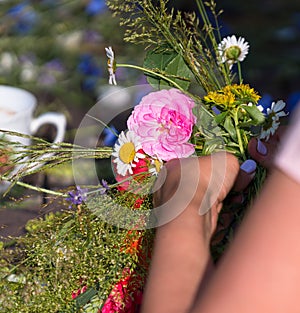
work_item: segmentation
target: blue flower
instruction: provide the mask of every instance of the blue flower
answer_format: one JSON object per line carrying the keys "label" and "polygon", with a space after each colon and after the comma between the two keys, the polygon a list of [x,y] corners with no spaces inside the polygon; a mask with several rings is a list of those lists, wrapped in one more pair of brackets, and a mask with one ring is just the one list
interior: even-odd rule
{"label": "blue flower", "polygon": [[86,77],[85,77],[81,84],[81,86],[82,90],[87,91],[94,91],[98,84],[98,79],[96,77],[92,76],[88,76]]}
{"label": "blue flower", "polygon": [[[68,193],[69,197],[66,198],[66,200],[71,202],[71,203],[75,205],[79,205],[83,203],[87,198],[87,189],[83,189],[78,186],[76,186],[76,190],[69,192]],[[71,205],[70,207],[72,207]]]}
{"label": "blue flower", "polygon": [[89,54],[84,54],[80,56],[80,61],[77,67],[78,71],[83,74],[85,75],[92,76],[96,76],[100,75],[101,71],[99,66],[97,64],[93,56]]}
{"label": "blue flower", "polygon": [[93,56],[89,54],[85,54],[80,57],[80,61],[77,67],[78,71],[85,76],[83,80],[82,85],[83,90],[89,91],[93,91],[97,85],[98,81],[98,79],[101,75],[101,70],[97,63],[96,62]]}
{"label": "blue flower", "polygon": [[267,109],[271,107],[273,100],[273,99],[271,95],[266,93],[266,94],[263,95],[259,101],[258,100],[257,106],[261,106],[262,110],[262,113],[265,115],[267,115]]}
{"label": "blue flower", "polygon": [[111,127],[105,128],[103,132],[105,136],[103,140],[103,145],[111,147],[114,146],[115,143],[118,138],[118,137],[115,135],[119,133],[113,125]]}
{"label": "blue flower", "polygon": [[85,12],[89,15],[93,16],[98,14],[106,10],[107,8],[105,1],[106,0],[90,0],[86,7]]}
{"label": "blue flower", "polygon": [[290,94],[287,99],[287,111],[291,113],[292,113],[297,106],[300,106],[300,91],[295,91]]}
{"label": "blue flower", "polygon": [[29,33],[33,28],[36,24],[38,20],[38,16],[34,9],[25,2],[16,5],[10,8],[7,12],[8,17],[12,18],[14,22],[14,26],[13,30],[18,33],[23,35]]}

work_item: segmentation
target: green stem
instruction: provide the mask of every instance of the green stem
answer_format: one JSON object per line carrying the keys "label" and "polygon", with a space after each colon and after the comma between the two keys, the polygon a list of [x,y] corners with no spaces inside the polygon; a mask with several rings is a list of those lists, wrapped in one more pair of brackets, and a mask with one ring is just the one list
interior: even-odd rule
{"label": "green stem", "polygon": [[182,91],[184,91],[181,86],[180,86],[171,79],[163,75],[153,71],[146,68],[145,68],[138,66],[130,64],[116,64],[116,67],[124,67],[136,69],[150,74],[158,77],[172,84],[173,86]]}
{"label": "green stem", "polygon": [[239,148],[242,156],[243,160],[246,160],[245,152],[242,139],[241,136],[240,130],[238,126],[238,108],[234,113],[234,118],[235,128],[237,136]]}
{"label": "green stem", "polygon": [[242,84],[243,81],[242,76],[241,68],[241,64],[238,60],[237,62],[238,70],[239,83]]}
{"label": "green stem", "polygon": [[[34,190],[36,191],[45,193],[58,196],[66,197],[67,195],[63,193],[47,189],[35,186],[19,181],[18,180],[15,184],[28,189]],[[0,177],[2,180],[9,181],[9,179],[5,177],[2,176]],[[5,193],[4,194],[5,196]]]}
{"label": "green stem", "polygon": [[28,189],[34,190],[36,191],[45,193],[58,196],[66,197],[67,195],[63,193],[47,189],[35,186],[33,186],[29,184],[22,182],[19,181],[15,183],[18,185],[24,187]]}

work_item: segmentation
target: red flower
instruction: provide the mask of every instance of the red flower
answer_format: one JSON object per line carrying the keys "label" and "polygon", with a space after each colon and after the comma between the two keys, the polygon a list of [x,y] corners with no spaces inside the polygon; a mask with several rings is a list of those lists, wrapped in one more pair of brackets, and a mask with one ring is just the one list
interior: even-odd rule
{"label": "red flower", "polygon": [[134,204],[134,208],[140,208],[142,204],[144,201],[144,199],[143,198],[138,198],[135,202]]}
{"label": "red flower", "polygon": [[[137,161],[139,162],[133,162],[134,167],[132,167],[132,170],[133,174],[128,174],[124,176],[118,174],[116,170],[114,172],[116,173],[115,176],[116,179],[119,183],[118,187],[117,187],[119,191],[124,191],[129,190],[132,185],[134,185],[134,183],[132,183],[132,178],[136,184],[137,181],[141,183],[152,174],[149,173],[149,166],[151,163],[151,161],[148,156],[144,158]],[[136,152],[143,153],[144,153],[143,149]]]}
{"label": "red flower", "polygon": [[101,313],[132,313],[136,312],[137,306],[141,304],[142,298],[142,294],[141,289],[144,283],[140,277],[136,276],[134,272],[130,273],[130,269],[125,269],[123,274],[125,277],[120,280],[113,288],[102,309]]}
{"label": "red flower", "polygon": [[86,284],[85,286],[84,286],[80,289],[76,290],[78,291],[73,291],[72,294],[72,299],[75,299],[76,298],[81,294],[85,292],[86,292],[87,288]]}

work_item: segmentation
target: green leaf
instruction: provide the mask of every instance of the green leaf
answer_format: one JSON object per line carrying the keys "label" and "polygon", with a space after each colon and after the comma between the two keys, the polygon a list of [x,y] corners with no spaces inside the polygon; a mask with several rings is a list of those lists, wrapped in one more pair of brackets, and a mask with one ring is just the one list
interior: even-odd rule
{"label": "green leaf", "polygon": [[[167,52],[159,53],[151,51],[147,53],[143,66],[154,71],[156,71],[172,80],[185,90],[187,90],[190,84],[190,80],[193,75],[181,56],[176,53],[172,52]],[[147,72],[147,79],[150,85],[155,86],[153,87],[171,86],[171,83],[159,77],[154,74],[152,75]]]}
{"label": "green leaf", "polygon": [[232,138],[235,140],[237,140],[237,136],[236,132],[231,116],[228,116],[225,118],[224,127],[231,137]]}
{"label": "green leaf", "polygon": [[85,292],[81,294],[75,299],[77,307],[79,308],[88,303],[92,298],[93,297],[97,294],[97,291],[93,288],[89,288],[89,289],[85,291]]}
{"label": "green leaf", "polygon": [[222,123],[227,115],[228,112],[223,112],[215,116],[215,120],[217,124],[218,124]]}
{"label": "green leaf", "polygon": [[[146,57],[144,61],[143,67],[153,70],[158,70],[162,72],[166,67],[168,64],[176,55],[175,53],[156,53],[152,51],[149,51],[146,55]],[[165,81],[158,77],[147,73],[147,79],[149,84],[155,87],[163,85],[169,86],[169,84]]]}
{"label": "green leaf", "polygon": [[260,124],[264,122],[265,118],[262,112],[255,106],[249,106],[245,105],[241,108],[245,109],[245,110],[253,120],[255,124],[253,125],[257,125]]}
{"label": "green leaf", "polygon": [[178,54],[171,52],[157,53],[153,51],[149,51],[148,53],[147,51],[146,57],[144,61],[144,67],[151,69],[155,69],[164,70],[172,59],[174,59],[177,55]]}
{"label": "green leaf", "polygon": [[190,81],[193,75],[189,68],[185,63],[183,59],[180,55],[177,55],[176,57],[172,59],[165,69],[166,73],[176,76],[180,77],[181,78],[176,78],[174,81],[185,90],[189,89]]}

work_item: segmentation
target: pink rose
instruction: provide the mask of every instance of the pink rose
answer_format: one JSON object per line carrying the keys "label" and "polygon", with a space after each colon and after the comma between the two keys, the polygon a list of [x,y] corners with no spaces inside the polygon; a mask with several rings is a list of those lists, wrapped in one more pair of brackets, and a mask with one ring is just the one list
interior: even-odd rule
{"label": "pink rose", "polygon": [[157,157],[164,161],[176,158],[189,157],[194,151],[194,147],[189,141],[196,118],[192,113],[192,109],[195,105],[192,99],[175,88],[168,90],[164,90],[153,92],[142,98],[141,102],[135,107],[127,122],[128,128],[133,131],[141,137],[143,151],[152,157]]}

